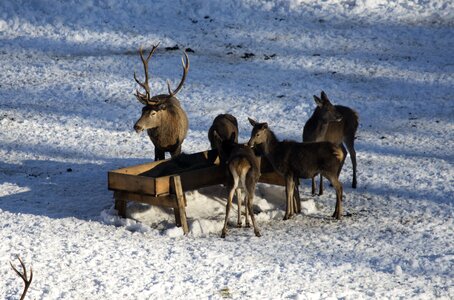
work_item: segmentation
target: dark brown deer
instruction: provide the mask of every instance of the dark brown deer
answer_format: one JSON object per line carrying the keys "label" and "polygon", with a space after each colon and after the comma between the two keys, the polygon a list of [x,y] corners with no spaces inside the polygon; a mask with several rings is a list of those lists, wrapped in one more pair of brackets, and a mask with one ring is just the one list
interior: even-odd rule
{"label": "dark brown deer", "polygon": [[257,237],[261,236],[259,229],[256,223],[254,213],[252,208],[255,188],[260,176],[260,162],[258,157],[256,157],[253,151],[249,146],[242,144],[238,144],[234,141],[238,138],[234,133],[227,139],[222,139],[215,130],[213,137],[215,146],[218,150],[222,162],[225,162],[227,170],[227,188],[229,192],[226,207],[226,213],[224,225],[221,235],[222,239],[226,237],[230,208],[231,208],[234,194],[237,193],[238,207],[238,212],[237,227],[242,227],[241,216],[242,199],[240,190],[243,188],[246,194],[245,201],[245,215],[246,227],[250,227],[248,213],[248,211],[254,228],[254,232]]}
{"label": "dark brown deer", "polygon": [[25,265],[19,256],[17,256],[22,268],[22,273],[17,270],[10,261],[10,264],[12,268],[15,272],[24,282],[24,289],[20,298],[20,300],[26,299],[25,298],[25,296],[32,281],[33,277],[33,272],[31,266],[30,269],[30,274],[29,278],[27,275],[27,271]]}
{"label": "dark brown deer", "polygon": [[[210,142],[211,149],[217,149],[221,164],[226,164],[229,157],[230,153],[225,153],[222,148],[222,142],[230,141],[233,137],[233,142],[236,143],[238,142],[238,124],[237,120],[233,115],[227,114],[219,114],[214,120],[208,132],[208,138]],[[242,198],[241,193],[241,189],[237,188],[236,191],[238,207],[238,213],[237,226],[239,229],[242,225],[241,218],[241,204]],[[247,206],[245,206],[246,220],[246,226],[250,225],[249,224],[249,220],[247,217]],[[228,179],[232,176],[227,175]]]}
{"label": "dark brown deer", "polygon": [[336,204],[335,211],[333,215],[336,219],[341,219],[342,215],[342,196],[343,190],[342,185],[338,179],[338,172],[344,157],[343,151],[339,146],[329,142],[323,142],[301,143],[293,141],[279,141],[275,135],[269,128],[267,123],[259,123],[249,118],[250,123],[253,127],[248,145],[255,148],[256,152],[264,156],[269,160],[276,172],[285,177],[286,185],[286,212],[283,220],[291,218],[295,210],[293,196],[295,185],[295,179],[300,178],[311,178],[320,173],[329,180],[336,190]]}
{"label": "dark brown deer", "polygon": [[208,132],[208,138],[210,143],[211,149],[216,149],[216,142],[214,138],[215,132],[219,136],[222,141],[227,140],[234,134],[235,136],[235,143],[239,142],[238,141],[238,124],[237,120],[233,115],[229,114],[219,114],[214,120]]}
{"label": "dark brown deer", "polygon": [[135,131],[139,133],[146,130],[155,148],[155,160],[160,160],[165,158],[165,152],[169,152],[172,158],[181,153],[181,146],[186,136],[188,129],[188,118],[175,95],[180,91],[184,84],[189,67],[189,59],[186,53],[184,53],[184,61],[182,58],[183,69],[183,73],[181,81],[175,90],[171,89],[169,81],[167,81],[168,89],[168,94],[151,95],[149,84],[148,63],[154,53],[159,45],[159,44],[152,48],[150,52],[146,58],[144,57],[142,47],[139,51],[144,68],[145,78],[145,82],[139,82],[134,71],[134,79],[146,92],[141,94],[137,89],[135,95],[138,100],[144,105],[141,116],[134,126]]}
{"label": "dark brown deer", "polygon": [[[303,142],[311,142],[328,141],[341,146],[344,156],[339,174],[344,163],[347,153],[345,146],[347,147],[351,159],[353,171],[352,187],[356,188],[357,184],[356,173],[356,153],[354,147],[354,141],[356,132],[358,127],[359,119],[358,113],[351,108],[339,105],[332,105],[325,92],[321,91],[321,97],[313,96],[317,106],[312,115],[306,123],[303,130]],[[323,195],[323,180],[321,174],[320,179],[319,195]],[[312,178],[312,194],[315,194],[315,178]]]}

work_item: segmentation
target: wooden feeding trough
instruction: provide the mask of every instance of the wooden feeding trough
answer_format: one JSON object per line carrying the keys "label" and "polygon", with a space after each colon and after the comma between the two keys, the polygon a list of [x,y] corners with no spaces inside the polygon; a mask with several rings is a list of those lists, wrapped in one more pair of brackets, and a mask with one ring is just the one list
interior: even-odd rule
{"label": "wooden feeding trough", "polygon": [[[114,191],[115,207],[121,217],[126,217],[126,209],[128,201],[134,201],[159,206],[173,208],[177,226],[182,226],[185,234],[189,233],[186,217],[186,200],[184,192],[214,185],[222,184],[226,182],[226,171],[225,166],[220,165],[216,149],[187,155],[183,154],[174,159],[170,159],[137,165],[119,169],[108,172],[108,189]],[[262,164],[261,170],[262,174],[259,181],[270,184],[285,185],[284,178],[273,171],[270,165],[266,162]]]}

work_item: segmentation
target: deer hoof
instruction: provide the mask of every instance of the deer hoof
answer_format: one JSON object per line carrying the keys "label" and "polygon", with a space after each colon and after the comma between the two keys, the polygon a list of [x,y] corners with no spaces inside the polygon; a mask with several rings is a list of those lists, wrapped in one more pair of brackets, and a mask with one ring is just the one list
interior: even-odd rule
{"label": "deer hoof", "polygon": [[255,235],[258,237],[261,237],[261,235],[259,231],[255,231]]}
{"label": "deer hoof", "polygon": [[226,232],[223,231],[221,234],[221,238],[225,238],[226,236]]}
{"label": "deer hoof", "polygon": [[237,228],[242,228],[242,223],[237,223],[237,227],[236,225]]}
{"label": "deer hoof", "polygon": [[251,224],[250,223],[246,223],[245,227],[248,228],[252,227],[251,226]]}
{"label": "deer hoof", "polygon": [[356,190],[357,186],[357,183],[354,181],[352,184],[352,188],[355,188]]}
{"label": "deer hoof", "polygon": [[331,216],[334,218],[338,220],[340,220],[342,218],[341,214],[335,211],[333,215]]}

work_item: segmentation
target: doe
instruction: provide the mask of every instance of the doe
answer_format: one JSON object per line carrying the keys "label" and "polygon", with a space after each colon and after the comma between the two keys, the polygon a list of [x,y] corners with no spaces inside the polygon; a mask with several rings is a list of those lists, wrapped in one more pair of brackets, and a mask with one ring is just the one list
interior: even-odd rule
{"label": "doe", "polygon": [[249,121],[253,127],[248,145],[255,148],[256,152],[266,157],[272,165],[275,171],[285,177],[286,187],[286,210],[284,220],[289,219],[293,214],[295,210],[293,206],[293,196],[295,185],[295,178],[311,178],[318,174],[321,174],[328,179],[336,190],[336,204],[333,216],[337,219],[341,219],[342,215],[342,196],[343,190],[342,185],[338,179],[339,169],[344,158],[344,154],[340,146],[334,144],[329,142],[321,142],[301,143],[293,141],[279,141],[272,130],[270,130],[267,123],[259,123],[250,118]]}
{"label": "doe", "polygon": [[237,143],[238,141],[238,124],[237,120],[233,115],[229,114],[220,114],[217,115],[208,131],[208,138],[212,149],[217,148],[215,139],[214,135],[217,134],[222,141],[227,140],[234,134],[235,138],[234,142]]}
{"label": "doe", "polygon": [[250,227],[248,215],[249,214],[254,228],[254,232],[257,237],[261,236],[259,229],[256,223],[254,213],[252,208],[255,188],[260,176],[260,163],[258,158],[249,146],[235,143],[236,136],[233,133],[229,139],[224,140],[214,131],[214,140],[221,157],[221,161],[226,163],[228,178],[227,176],[228,200],[226,206],[226,213],[224,226],[220,237],[225,238],[227,231],[227,226],[229,217],[229,213],[235,192],[237,193],[238,207],[238,212],[237,227],[241,227],[241,205],[242,199],[240,189],[242,187],[246,193],[245,202],[245,209],[246,227]]}
{"label": "doe", "polygon": [[[340,174],[347,153],[345,146],[347,147],[351,159],[353,171],[352,187],[356,188],[357,185],[356,172],[357,165],[356,160],[356,152],[354,148],[354,141],[359,121],[359,116],[357,112],[349,107],[338,105],[332,105],[325,92],[322,91],[320,98],[314,95],[314,99],[317,106],[312,115],[306,123],[303,130],[303,142],[311,142],[328,141],[340,146],[344,154],[344,159],[339,170]],[[320,175],[319,195],[323,195],[323,182],[322,175]],[[312,194],[315,194],[315,178],[312,178]]]}

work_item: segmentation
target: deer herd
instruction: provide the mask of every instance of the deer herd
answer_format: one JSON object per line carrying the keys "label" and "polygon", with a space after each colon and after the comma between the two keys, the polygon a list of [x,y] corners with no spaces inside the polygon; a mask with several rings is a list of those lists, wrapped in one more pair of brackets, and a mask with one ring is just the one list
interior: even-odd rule
{"label": "deer herd", "polygon": [[[228,191],[225,220],[221,236],[226,237],[228,220],[233,197],[237,194],[238,213],[237,228],[242,226],[241,215],[242,203],[241,188],[245,193],[245,223],[249,228],[249,218],[251,219],[255,235],[260,236],[252,208],[255,188],[260,176],[260,163],[262,158],[266,158],[276,172],[285,178],[286,202],[285,220],[291,218],[300,209],[293,199],[300,179],[312,178],[312,194],[315,194],[315,177],[320,173],[319,194],[323,193],[323,176],[329,181],[336,191],[336,202],[333,218],[342,219],[342,207],[343,187],[338,179],[348,151],[351,159],[353,170],[352,187],[356,189],[356,153],[354,147],[354,142],[359,120],[358,113],[349,107],[332,104],[323,90],[320,97],[313,96],[317,107],[304,126],[302,138],[302,142],[279,140],[266,122],[259,122],[249,118],[252,129],[249,141],[245,144],[238,143],[238,123],[236,118],[229,114],[219,114],[214,120],[208,132],[208,138],[212,149],[217,149],[221,163],[225,165],[228,173],[226,184]],[[148,63],[159,44],[152,48],[145,59],[142,48],[138,51],[143,64],[145,81],[139,81],[134,72],[134,80],[146,91],[142,93],[137,90],[135,96],[144,105],[141,116],[134,126],[136,133],[146,130],[155,148],[155,160],[164,159],[164,153],[168,151],[173,158],[181,153],[181,146],[186,136],[188,128],[188,118],[176,96],[184,84],[189,68],[189,58],[185,52],[182,60],[183,74],[177,89],[172,90],[167,80],[168,94],[151,95],[149,84]]]}
{"label": "deer herd", "polygon": [[[291,218],[294,214],[300,211],[299,203],[294,201],[294,193],[298,191],[299,178],[312,179],[312,194],[315,195],[315,177],[320,173],[319,196],[323,193],[323,176],[331,183],[336,192],[336,203],[333,217],[339,220],[342,216],[342,207],[343,187],[338,179],[348,151],[351,159],[353,170],[352,187],[357,188],[356,171],[356,153],[354,147],[354,142],[359,120],[358,113],[352,109],[341,105],[332,105],[323,90],[320,97],[313,95],[317,107],[304,126],[301,142],[286,140],[280,142],[266,122],[258,122],[249,118],[252,129],[249,141],[244,144],[238,143],[238,123],[236,118],[229,114],[219,114],[214,120],[208,132],[208,138],[212,149],[217,149],[221,164],[225,164],[228,174],[226,184],[228,191],[225,220],[221,235],[222,239],[226,236],[230,209],[232,205],[234,195],[236,194],[238,208],[237,227],[242,227],[242,188],[245,194],[245,226],[250,227],[249,218],[251,219],[254,232],[257,237],[261,236],[253,211],[253,200],[256,185],[260,177],[261,158],[266,158],[276,172],[285,178],[286,207],[284,220]],[[190,66],[188,56],[185,51],[182,59],[183,75],[176,89],[173,90],[167,80],[168,94],[152,95],[149,84],[149,62],[159,45],[153,46],[145,59],[142,47],[138,50],[144,69],[145,80],[141,82],[134,73],[134,78],[138,85],[145,90],[143,94],[136,89],[135,97],[144,105],[141,116],[134,125],[134,130],[138,133],[146,130],[155,150],[155,160],[165,159],[165,152],[169,152],[173,159],[181,153],[181,146],[188,132],[188,118],[176,95],[182,89]],[[24,298],[34,276],[30,267],[30,277],[22,260],[18,257],[22,268],[22,273],[10,264],[16,274],[24,280],[24,290],[20,299]]]}

